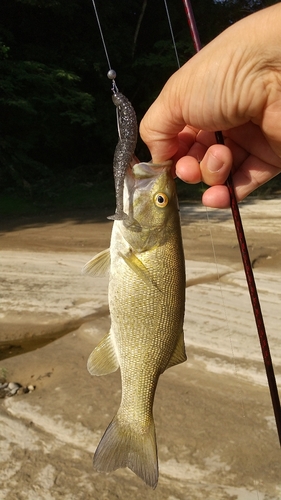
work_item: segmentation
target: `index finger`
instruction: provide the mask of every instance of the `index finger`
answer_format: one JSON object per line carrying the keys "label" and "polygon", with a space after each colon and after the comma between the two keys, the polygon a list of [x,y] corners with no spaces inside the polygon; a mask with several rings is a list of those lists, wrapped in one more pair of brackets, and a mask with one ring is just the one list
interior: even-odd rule
{"label": "index finger", "polygon": [[179,148],[179,140],[178,135],[186,125],[181,112],[178,113],[175,108],[171,109],[170,102],[174,102],[174,98],[170,101],[169,96],[167,96],[164,88],[159,96],[149,109],[143,118],[140,124],[140,133],[141,137],[150,150],[153,162],[158,163],[172,158],[177,152]]}

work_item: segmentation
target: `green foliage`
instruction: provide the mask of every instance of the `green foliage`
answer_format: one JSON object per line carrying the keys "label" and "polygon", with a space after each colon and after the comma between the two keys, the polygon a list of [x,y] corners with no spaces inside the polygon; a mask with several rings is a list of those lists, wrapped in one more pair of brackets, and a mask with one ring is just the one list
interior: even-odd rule
{"label": "green foliage", "polygon": [[8,57],[9,47],[8,47],[1,42],[1,39],[0,41],[0,60],[6,59]]}
{"label": "green foliage", "polygon": [[69,141],[75,141],[74,131],[76,126],[80,129],[91,126],[95,123],[94,108],[94,97],[87,93],[80,90],[78,86],[80,79],[77,75],[60,68],[55,68],[33,61],[13,61],[9,59],[0,61],[0,92],[1,130],[0,151],[2,167],[0,180],[3,185],[9,185],[12,179],[21,187],[24,179],[31,184],[38,178],[45,175],[53,162],[54,167],[65,168],[69,163]]}
{"label": "green foliage", "polygon": [[[19,191],[25,196],[34,197],[36,193],[42,193],[61,176],[73,178],[72,174],[79,166],[102,163],[108,165],[106,174],[111,177],[111,163],[117,139],[115,108],[111,101],[110,83],[106,76],[108,68],[91,0],[1,0],[0,5],[0,189]],[[112,66],[117,72],[117,83],[119,88],[132,102],[140,119],[169,77],[178,68],[163,0],[144,1],[128,0],[96,0],[99,16]],[[197,0],[192,3],[203,45],[208,42],[231,23],[257,9],[276,2],[247,0]],[[181,0],[167,0],[181,65],[195,53]],[[136,152],[142,159],[146,153],[140,143]]]}

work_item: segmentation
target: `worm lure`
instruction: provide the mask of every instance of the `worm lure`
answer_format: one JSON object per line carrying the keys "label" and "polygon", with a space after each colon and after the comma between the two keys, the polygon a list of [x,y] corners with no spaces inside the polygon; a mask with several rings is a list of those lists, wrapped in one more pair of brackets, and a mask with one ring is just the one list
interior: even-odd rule
{"label": "worm lure", "polygon": [[123,220],[128,218],[128,215],[124,212],[123,205],[123,194],[125,174],[132,161],[136,145],[138,133],[138,128],[136,115],[133,107],[129,100],[124,95],[118,91],[113,94],[112,99],[117,109],[117,118],[119,138],[114,154],[113,167],[116,197],[116,210],[114,215],[107,217],[111,220]]}

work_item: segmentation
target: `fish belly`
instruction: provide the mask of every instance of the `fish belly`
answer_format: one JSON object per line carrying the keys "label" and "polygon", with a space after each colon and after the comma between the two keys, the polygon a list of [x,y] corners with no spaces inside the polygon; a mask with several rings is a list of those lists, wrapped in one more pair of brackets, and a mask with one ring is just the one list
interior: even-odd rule
{"label": "fish belly", "polygon": [[128,265],[122,256],[122,250],[113,254],[109,286],[109,303],[112,324],[110,334],[121,370],[122,390],[122,401],[117,414],[107,429],[95,454],[94,463],[96,469],[109,471],[127,466],[143,479],[151,487],[156,488],[158,477],[158,469],[157,450],[152,410],[154,396],[159,375],[168,367],[186,360],[183,339],[183,324],[185,293],[185,280],[184,261],[181,243],[175,237],[171,244],[136,255],[148,271],[149,280],[143,280]]}

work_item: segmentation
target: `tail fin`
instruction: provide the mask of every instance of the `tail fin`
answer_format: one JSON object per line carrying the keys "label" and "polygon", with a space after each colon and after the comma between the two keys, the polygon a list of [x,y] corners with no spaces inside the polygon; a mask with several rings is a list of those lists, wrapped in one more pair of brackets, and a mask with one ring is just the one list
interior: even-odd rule
{"label": "tail fin", "polygon": [[128,467],[148,485],[154,489],[157,485],[158,479],[158,465],[156,441],[154,423],[152,418],[147,431],[137,433],[135,428],[131,428],[128,424],[123,424],[119,419],[117,414],[109,425],[102,438],[95,453],[93,461],[94,467],[97,471],[110,472],[120,468]]}

